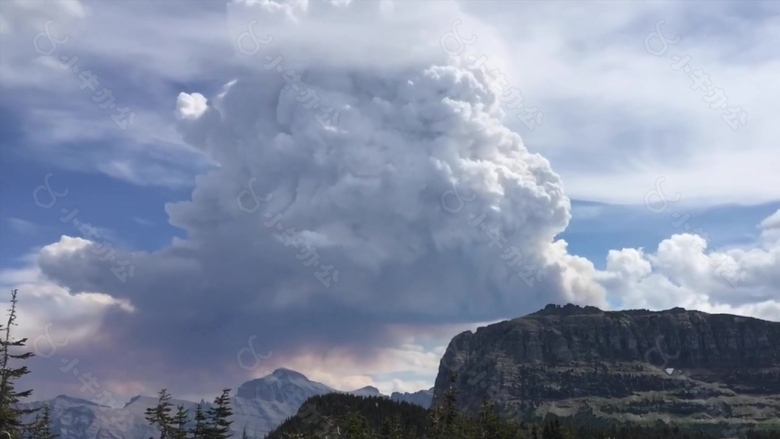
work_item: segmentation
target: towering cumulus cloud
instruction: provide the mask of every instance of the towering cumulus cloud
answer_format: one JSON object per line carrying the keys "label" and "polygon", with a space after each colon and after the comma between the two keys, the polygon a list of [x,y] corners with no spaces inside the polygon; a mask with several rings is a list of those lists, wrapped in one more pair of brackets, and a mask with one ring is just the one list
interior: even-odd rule
{"label": "towering cumulus cloud", "polygon": [[[357,2],[353,4],[249,2],[231,5],[229,20],[236,38],[249,27],[257,40],[274,40],[246,58],[245,69],[214,95],[180,94],[175,112],[185,140],[208,155],[218,166],[198,179],[191,200],[167,205],[170,223],[186,231],[187,237],[156,253],[135,253],[136,276],[124,285],[85,246],[64,255],[45,253],[40,262],[46,274],[72,289],[103,292],[132,303],[135,313],[120,312],[105,319],[107,334],[137,352],[185,365],[189,362],[218,371],[254,333],[278,361],[298,353],[338,346],[358,357],[395,342],[386,325],[477,322],[516,316],[553,302],[603,303],[603,290],[593,280],[594,268],[588,260],[567,255],[565,242],[554,240],[570,220],[570,204],[561,182],[545,158],[528,152],[519,136],[503,126],[500,104],[483,75],[441,52],[440,35],[426,35],[413,19],[430,7],[403,1],[391,8],[381,2]],[[304,248],[296,249],[280,235],[292,228],[317,249],[319,266],[305,265]],[[443,10],[441,33],[451,30],[452,11]],[[284,74],[293,68],[302,85],[289,86]],[[316,275],[325,264],[333,267],[326,283]],[[340,22],[365,23],[358,28],[340,29]],[[251,53],[251,37],[242,51]],[[527,280],[516,273],[529,271]],[[492,244],[490,234],[501,234]]]}
{"label": "towering cumulus cloud", "polygon": [[[325,51],[351,50],[327,29],[319,29],[329,40],[317,41],[317,32],[306,28],[315,12],[339,23],[339,15],[365,14],[368,21],[392,22],[393,16],[379,7],[358,9],[319,4],[312,10],[289,9],[283,18],[295,35],[312,35],[305,45],[274,33],[277,28],[256,26],[259,36],[272,35],[274,41],[257,56],[257,68],[226,85],[199,118],[182,120],[181,128],[187,140],[210,155],[221,166],[200,181],[191,201],[170,207],[171,222],[187,230],[199,249],[240,248],[241,257],[262,262],[251,279],[240,290],[260,289],[251,296],[265,298],[264,308],[294,310],[322,301],[372,314],[435,316],[451,319],[464,315],[487,318],[550,300],[598,300],[598,291],[577,282],[577,271],[589,268],[565,257],[563,245],[553,243],[555,235],[564,230],[569,220],[569,205],[560,181],[544,158],[527,152],[519,136],[502,126],[500,104],[482,76],[450,61],[442,53],[420,61],[413,58],[376,65],[382,54],[363,64],[335,52],[343,65],[310,54],[320,47]],[[262,224],[280,213],[284,227],[293,227],[318,248],[322,258],[339,270],[339,282],[327,289],[276,239],[277,231]],[[514,244],[528,265],[540,267],[530,288],[502,258],[498,244],[508,251]],[[251,214],[243,213],[233,198],[250,182],[257,197],[271,198]],[[507,241],[491,246],[482,227],[469,227],[469,222],[486,213],[485,225],[504,234]],[[293,67],[305,85],[299,88],[287,85],[283,72]],[[180,100],[179,112],[191,115],[194,97]],[[377,48],[393,56],[393,42],[377,40]],[[258,4],[257,8],[271,16],[280,15],[278,9]],[[324,107],[331,107],[335,116],[325,121]],[[261,13],[258,22],[270,21]]]}

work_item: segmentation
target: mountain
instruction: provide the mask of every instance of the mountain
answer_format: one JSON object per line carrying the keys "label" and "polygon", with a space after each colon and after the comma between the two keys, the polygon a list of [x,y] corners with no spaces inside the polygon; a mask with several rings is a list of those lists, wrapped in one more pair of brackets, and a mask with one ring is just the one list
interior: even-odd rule
{"label": "mountain", "polygon": [[430,408],[433,399],[434,389],[433,387],[427,390],[422,390],[412,393],[405,392],[401,393],[399,392],[393,392],[390,397],[391,400],[399,402],[407,402],[413,404],[419,405],[425,408]]}
{"label": "mountain", "polygon": [[310,380],[301,373],[280,367],[271,374],[265,377],[249,381],[241,385],[235,392],[235,397],[247,400],[268,402],[282,405],[293,406],[295,411],[310,396],[334,392],[335,390],[323,384]]}
{"label": "mountain", "polygon": [[355,396],[372,397],[385,397],[397,402],[407,402],[421,406],[426,409],[430,407],[433,397],[433,392],[434,388],[432,388],[411,393],[405,392],[393,392],[389,397],[381,393],[376,387],[368,386],[349,392],[344,392]]}
{"label": "mountain", "polygon": [[[124,406],[124,410],[113,408],[86,400],[60,395],[50,400],[31,403],[20,404],[21,406],[37,408],[46,405],[50,406],[52,419],[52,429],[55,434],[59,434],[61,439],[101,439],[146,438],[157,435],[157,431],[149,427],[144,418],[144,412],[146,408],[156,404],[157,398],[139,396],[134,398]],[[181,404],[188,408],[193,408],[195,404],[187,401],[177,400],[172,400],[172,404]]]}
{"label": "mountain", "polygon": [[[250,437],[262,438],[271,430],[295,414],[303,402],[313,396],[335,392],[335,390],[323,384],[310,380],[300,373],[282,368],[265,377],[246,382],[237,389],[231,402],[234,413],[232,427],[234,437],[239,437],[245,428]],[[52,426],[55,434],[59,434],[60,439],[145,439],[159,436],[158,432],[147,424],[144,414],[146,409],[157,404],[157,398],[148,396],[135,396],[122,408],[113,408],[85,400],[62,395],[50,400],[21,404],[27,407],[40,407],[45,404],[50,406],[52,411]],[[174,405],[182,405],[189,410],[192,419],[197,402],[172,399]],[[210,407],[211,403],[203,403],[203,409]]]}
{"label": "mountain", "polygon": [[[310,380],[301,373],[285,368],[279,368],[267,376],[246,382],[239,386],[231,400],[233,410],[232,425],[234,437],[240,437],[245,428],[249,437],[262,438],[270,431],[295,414],[306,400],[314,396],[332,393],[349,393],[359,396],[387,397],[374,387],[369,386],[349,392],[340,392],[321,383]],[[135,396],[121,409],[97,404],[87,400],[60,395],[50,400],[23,404],[21,406],[37,408],[48,404],[52,411],[52,426],[55,433],[60,435],[60,439],[145,439],[159,436],[157,430],[149,426],[145,419],[145,409],[157,405],[157,397],[145,396]],[[189,410],[191,419],[194,414],[196,402],[172,399],[173,406],[182,405]],[[418,395],[429,391],[407,394],[409,399],[419,400],[426,409],[430,404],[430,398]],[[207,402],[201,402],[205,411],[212,405]]]}
{"label": "mountain", "polygon": [[350,392],[345,392],[357,396],[361,396],[368,397],[372,396],[383,397],[387,397],[384,395],[375,387],[371,386],[367,386]]}
{"label": "mountain", "polygon": [[434,405],[439,405],[446,390],[452,386],[459,392],[458,407],[475,414],[483,397],[490,397],[505,415],[520,420],[538,419],[549,415],[568,416],[594,423],[644,423],[671,422],[685,426],[726,433],[746,427],[780,427],[780,323],[724,314],[713,314],[676,308],[659,312],[640,310],[606,312],[594,307],[548,305],[545,309],[530,315],[465,332],[454,337],[441,361],[434,389]]}

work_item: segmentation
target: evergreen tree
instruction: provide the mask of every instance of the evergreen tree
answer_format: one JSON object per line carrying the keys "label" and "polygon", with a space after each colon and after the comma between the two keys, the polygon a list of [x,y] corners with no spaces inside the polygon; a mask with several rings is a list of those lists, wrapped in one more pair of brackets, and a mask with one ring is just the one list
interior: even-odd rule
{"label": "evergreen tree", "polygon": [[207,433],[207,418],[204,412],[203,412],[201,404],[197,404],[195,411],[194,419],[195,423],[193,427],[190,431],[190,439],[204,439]]}
{"label": "evergreen tree", "polygon": [[402,431],[400,423],[400,418],[396,413],[392,418],[386,417],[383,419],[382,424],[379,435],[380,439],[402,439]]}
{"label": "evergreen tree", "polygon": [[175,428],[173,434],[173,439],[186,439],[187,434],[186,425],[189,421],[188,412],[183,405],[177,406],[177,410],[176,414],[173,419],[173,425]]}
{"label": "evergreen tree", "polygon": [[360,414],[353,412],[347,416],[347,418],[344,429],[344,435],[350,439],[371,439],[371,433],[366,418]]}
{"label": "evergreen tree", "polygon": [[231,389],[223,389],[222,394],[214,400],[214,406],[208,409],[207,416],[209,423],[206,432],[206,439],[226,439],[230,437],[230,427],[233,421],[229,419],[233,413],[230,404],[230,399],[229,394]]}
{"label": "evergreen tree", "polygon": [[176,436],[176,432],[174,426],[174,419],[171,414],[173,405],[170,401],[172,396],[167,391],[167,389],[162,389],[159,393],[158,404],[154,407],[148,408],[145,412],[146,419],[151,426],[156,426],[160,431],[160,439],[174,439]]}
{"label": "evergreen tree", "polygon": [[455,386],[457,379],[457,375],[453,373],[450,377],[450,387],[445,394],[441,405],[434,408],[431,413],[431,420],[430,424],[431,434],[434,439],[457,439],[461,438],[462,428],[460,420],[460,414],[457,408],[457,400],[458,392]]}
{"label": "evergreen tree", "polygon": [[0,330],[4,330],[3,338],[0,342],[0,432],[7,432],[11,437],[18,436],[31,426],[22,423],[22,416],[38,411],[34,409],[20,409],[17,405],[22,398],[30,397],[32,390],[19,391],[15,390],[14,382],[30,372],[26,366],[16,367],[11,367],[11,360],[26,360],[33,356],[33,352],[11,353],[18,348],[24,348],[27,339],[14,340],[11,335],[11,327],[16,325],[17,290],[12,290],[8,319],[5,326],[0,325]]}
{"label": "evergreen tree", "polygon": [[391,432],[392,428],[390,424],[390,422],[391,422],[389,418],[385,418],[382,420],[382,424],[380,430],[379,438],[382,439],[390,439],[391,437]]}
{"label": "evergreen tree", "polygon": [[32,429],[32,439],[56,439],[58,435],[54,434],[51,429],[51,417],[49,405],[44,405],[42,408],[40,417],[36,415],[36,420]]}
{"label": "evergreen tree", "polygon": [[487,398],[484,398],[479,411],[478,420],[478,425],[479,437],[485,439],[498,439],[500,431],[500,422],[498,417],[495,412],[495,406],[489,402]]}

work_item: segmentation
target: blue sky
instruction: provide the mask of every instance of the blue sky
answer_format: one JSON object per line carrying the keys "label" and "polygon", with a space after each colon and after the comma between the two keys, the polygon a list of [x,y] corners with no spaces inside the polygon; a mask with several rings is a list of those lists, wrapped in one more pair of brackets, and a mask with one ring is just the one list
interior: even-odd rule
{"label": "blue sky", "polygon": [[690,213],[692,217],[690,223],[693,228],[700,227],[710,232],[713,245],[726,247],[750,245],[759,239],[760,231],[757,224],[778,210],[780,203],[775,202],[748,206],[732,205],[714,206],[695,209],[670,209],[664,213],[648,212],[644,207],[611,205],[583,201],[573,200],[572,220],[568,228],[560,236],[569,243],[570,252],[593,260],[597,268],[604,269],[606,255],[609,250],[623,247],[652,249],[656,247],[660,241],[676,233],[682,232],[682,227],[673,227],[676,220],[671,213]]}
{"label": "blue sky", "polygon": [[[780,320],[779,242],[780,208],[776,114],[779,9],[774,2],[364,2],[138,1],[11,1],[0,12],[0,285],[21,290],[24,333],[35,341],[48,323],[70,341],[49,358],[36,358],[38,397],[78,393],[79,383],[57,372],[58,357],[76,356],[91,365],[112,392],[127,398],[166,386],[182,398],[210,398],[215,392],[283,365],[343,390],[372,384],[386,393],[431,387],[441,353],[454,334],[483,324],[532,312],[551,302],[588,304],[609,308],[690,308]],[[341,275],[328,287],[263,223],[276,214]],[[495,226],[535,269],[536,281],[523,284],[478,227],[469,227],[469,214],[486,214],[488,229]],[[316,95],[317,107],[306,106],[277,71],[262,67],[279,54]],[[704,98],[717,86],[746,113],[746,123],[733,130]],[[256,334],[258,350],[275,354],[256,371],[239,369],[234,356]],[[105,240],[136,270],[124,283],[97,255]],[[449,214],[439,201],[455,185],[476,196],[463,211]],[[690,56],[690,68],[709,76],[708,90],[697,89],[685,69],[673,70],[673,55]],[[51,190],[68,193],[48,209],[37,206],[32,194],[49,176]],[[88,240],[72,223],[60,221],[60,209],[79,209],[78,221],[96,226],[99,237]],[[257,197],[274,194],[254,212],[242,212],[236,200],[250,183]],[[458,19],[460,40],[477,39],[456,54],[441,43]],[[644,41],[660,28],[666,41],[680,40],[656,56]],[[239,50],[235,42],[251,30],[258,41],[273,36],[254,53]],[[658,184],[671,202],[662,213],[645,203]],[[329,105],[342,116],[328,128],[314,116]],[[110,118],[122,106],[135,115],[125,130]],[[115,98],[114,107],[102,109],[94,97],[106,87]],[[533,106],[543,113],[530,127],[516,117]],[[723,280],[723,259],[743,277],[734,285]],[[78,78],[87,69],[99,80],[93,91]],[[690,215],[689,230],[672,226],[678,215]],[[76,54],[79,73],[58,66]],[[486,59],[484,71],[469,67],[469,56]],[[519,108],[507,108],[512,99],[511,89],[523,95]],[[490,79],[496,72],[506,76],[502,86]],[[49,55],[48,37],[60,41]]]}

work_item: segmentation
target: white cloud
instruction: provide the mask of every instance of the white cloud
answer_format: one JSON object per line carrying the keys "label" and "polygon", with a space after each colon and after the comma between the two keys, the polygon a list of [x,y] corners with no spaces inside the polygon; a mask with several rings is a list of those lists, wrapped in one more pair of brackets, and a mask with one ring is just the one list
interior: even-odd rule
{"label": "white cloud", "polygon": [[146,226],[153,226],[154,224],[153,222],[147,219],[138,217],[132,217],[133,221],[141,225]]}
{"label": "white cloud", "polygon": [[207,99],[202,94],[198,93],[188,94],[183,92],[179,94],[176,102],[177,106],[176,110],[178,118],[185,119],[196,119],[202,115],[207,109]]}
{"label": "white cloud", "polygon": [[641,249],[626,249],[610,252],[606,270],[598,273],[598,277],[609,293],[609,297],[617,301],[619,308],[636,308],[665,309],[677,306],[711,312],[724,312],[753,316],[780,321],[780,241],[768,239],[775,223],[776,213],[760,223],[763,229],[762,240],[753,247],[725,249],[708,249],[707,241],[699,235],[681,234],[662,241],[654,253],[646,253]]}
{"label": "white cloud", "polygon": [[765,219],[760,223],[760,227],[765,230],[769,230],[776,229],[780,228],[780,210],[779,210],[773,214]]}
{"label": "white cloud", "polygon": [[764,220],[759,226],[762,230],[761,234],[761,238],[764,242],[776,245],[780,245],[780,209],[772,215]]}
{"label": "white cloud", "polygon": [[[26,28],[34,28],[40,26],[47,20],[52,20],[52,30],[57,29],[63,24],[68,24],[83,19],[87,15],[83,4],[78,0],[10,0],[5,3],[0,15],[0,20],[3,24],[1,34],[15,35]],[[45,44],[41,43],[40,47],[45,48]]]}
{"label": "white cloud", "polygon": [[[767,202],[780,198],[780,184],[772,166],[780,157],[774,142],[779,132],[773,121],[778,110],[772,105],[780,93],[776,80],[780,67],[776,60],[776,49],[767,44],[780,28],[777,10],[766,5],[718,3],[706,12],[709,22],[729,32],[715,33],[700,24],[701,10],[696,5],[683,3],[589,2],[577,4],[553,1],[547,2],[482,2],[471,5],[472,11],[490,22],[505,40],[511,41],[507,82],[521,89],[528,105],[537,107],[544,112],[544,123],[530,132],[512,116],[506,123],[521,133],[532,151],[540,151],[556,166],[571,198],[625,204],[637,204],[658,176],[669,176],[670,185],[682,192],[687,200],[701,200],[707,204]],[[739,105],[748,113],[748,123],[734,132],[702,98],[707,92],[692,90],[687,73],[670,69],[672,54],[690,55],[692,70],[701,69],[711,77],[712,86],[724,89],[731,105]],[[663,31],[669,40],[679,34],[680,42],[659,58],[645,52],[644,39],[664,19]],[[744,178],[745,169],[750,169],[751,178]]]}
{"label": "white cloud", "polygon": [[36,234],[40,230],[40,226],[26,220],[17,218],[8,218],[7,221],[12,228],[16,231],[22,234],[26,234],[31,235]]}
{"label": "white cloud", "polygon": [[[128,300],[116,299],[102,292],[71,292],[46,278],[37,264],[37,260],[40,255],[47,255],[55,257],[67,257],[89,244],[82,239],[63,236],[60,241],[36,250],[21,259],[25,264],[19,268],[8,268],[0,271],[0,288],[7,291],[18,288],[19,310],[19,336],[29,338],[29,345],[37,355],[47,357],[52,350],[70,345],[71,347],[87,343],[93,343],[100,338],[101,319],[106,311],[112,309],[119,309],[124,312],[133,313],[134,309]],[[6,308],[8,304],[4,297],[2,307]],[[51,346],[51,340],[55,341],[60,346]],[[46,337],[46,333],[51,333],[53,337]]]}
{"label": "white cloud", "polygon": [[[1,18],[28,31],[13,30],[20,37],[4,47],[9,62],[0,66],[0,82],[9,87],[36,87],[52,94],[68,94],[57,102],[76,101],[83,90],[64,92],[62,71],[48,71],[31,61],[30,40],[42,27],[45,15],[55,19],[54,35],[69,35],[68,50],[124,69],[113,88],[127,87],[129,92],[163,96],[169,83],[217,82],[268,63],[264,56],[283,56],[285,69],[314,63],[323,69],[370,65],[384,70],[422,63],[437,64],[445,57],[440,42],[456,18],[461,20],[460,33],[465,37],[476,35],[478,41],[463,54],[488,55],[490,66],[508,74],[508,83],[521,89],[528,105],[535,105],[545,113],[543,125],[530,132],[510,113],[506,124],[523,134],[528,146],[550,158],[573,198],[637,205],[650,183],[663,174],[686,198],[712,205],[726,202],[757,203],[780,198],[774,164],[780,158],[773,142],[777,135],[771,104],[780,93],[775,80],[780,72],[770,40],[780,32],[777,9],[768,4],[715,4],[705,12],[709,20],[728,31],[728,36],[711,34],[689,17],[703,12],[686,3],[631,3],[589,2],[573,6],[570,2],[427,2],[411,7],[402,3],[388,9],[387,2],[361,1],[338,6],[325,1],[233,1],[224,6],[183,2],[126,4],[122,2],[14,2]],[[748,124],[735,133],[701,98],[705,91],[692,91],[688,76],[670,69],[672,53],[690,54],[694,68],[702,68],[728,96],[730,104],[742,106],[749,113]],[[148,139],[174,123],[170,110],[156,102],[154,107],[137,111],[139,124],[123,134],[146,145],[127,162],[143,170],[149,152],[162,147],[164,143]],[[659,58],[646,53],[643,40],[661,18],[665,20],[664,31],[670,38],[680,34],[680,42]],[[96,130],[95,116],[85,108],[69,108],[72,131],[88,138],[110,130]],[[41,130],[29,129],[56,144],[64,130]],[[154,184],[165,172],[154,172],[154,178],[131,178],[135,184]],[[37,108],[50,108],[28,97],[21,101]],[[370,13],[376,20],[368,30],[362,19]],[[751,169],[751,179],[742,178],[742,169]],[[116,130],[107,116],[104,128]],[[84,159],[85,167],[98,167],[93,161]],[[84,148],[79,155],[93,154],[93,148]],[[179,139],[171,139],[166,146],[180,145]],[[200,171],[190,164],[189,175]],[[112,173],[118,179],[127,174]]]}

